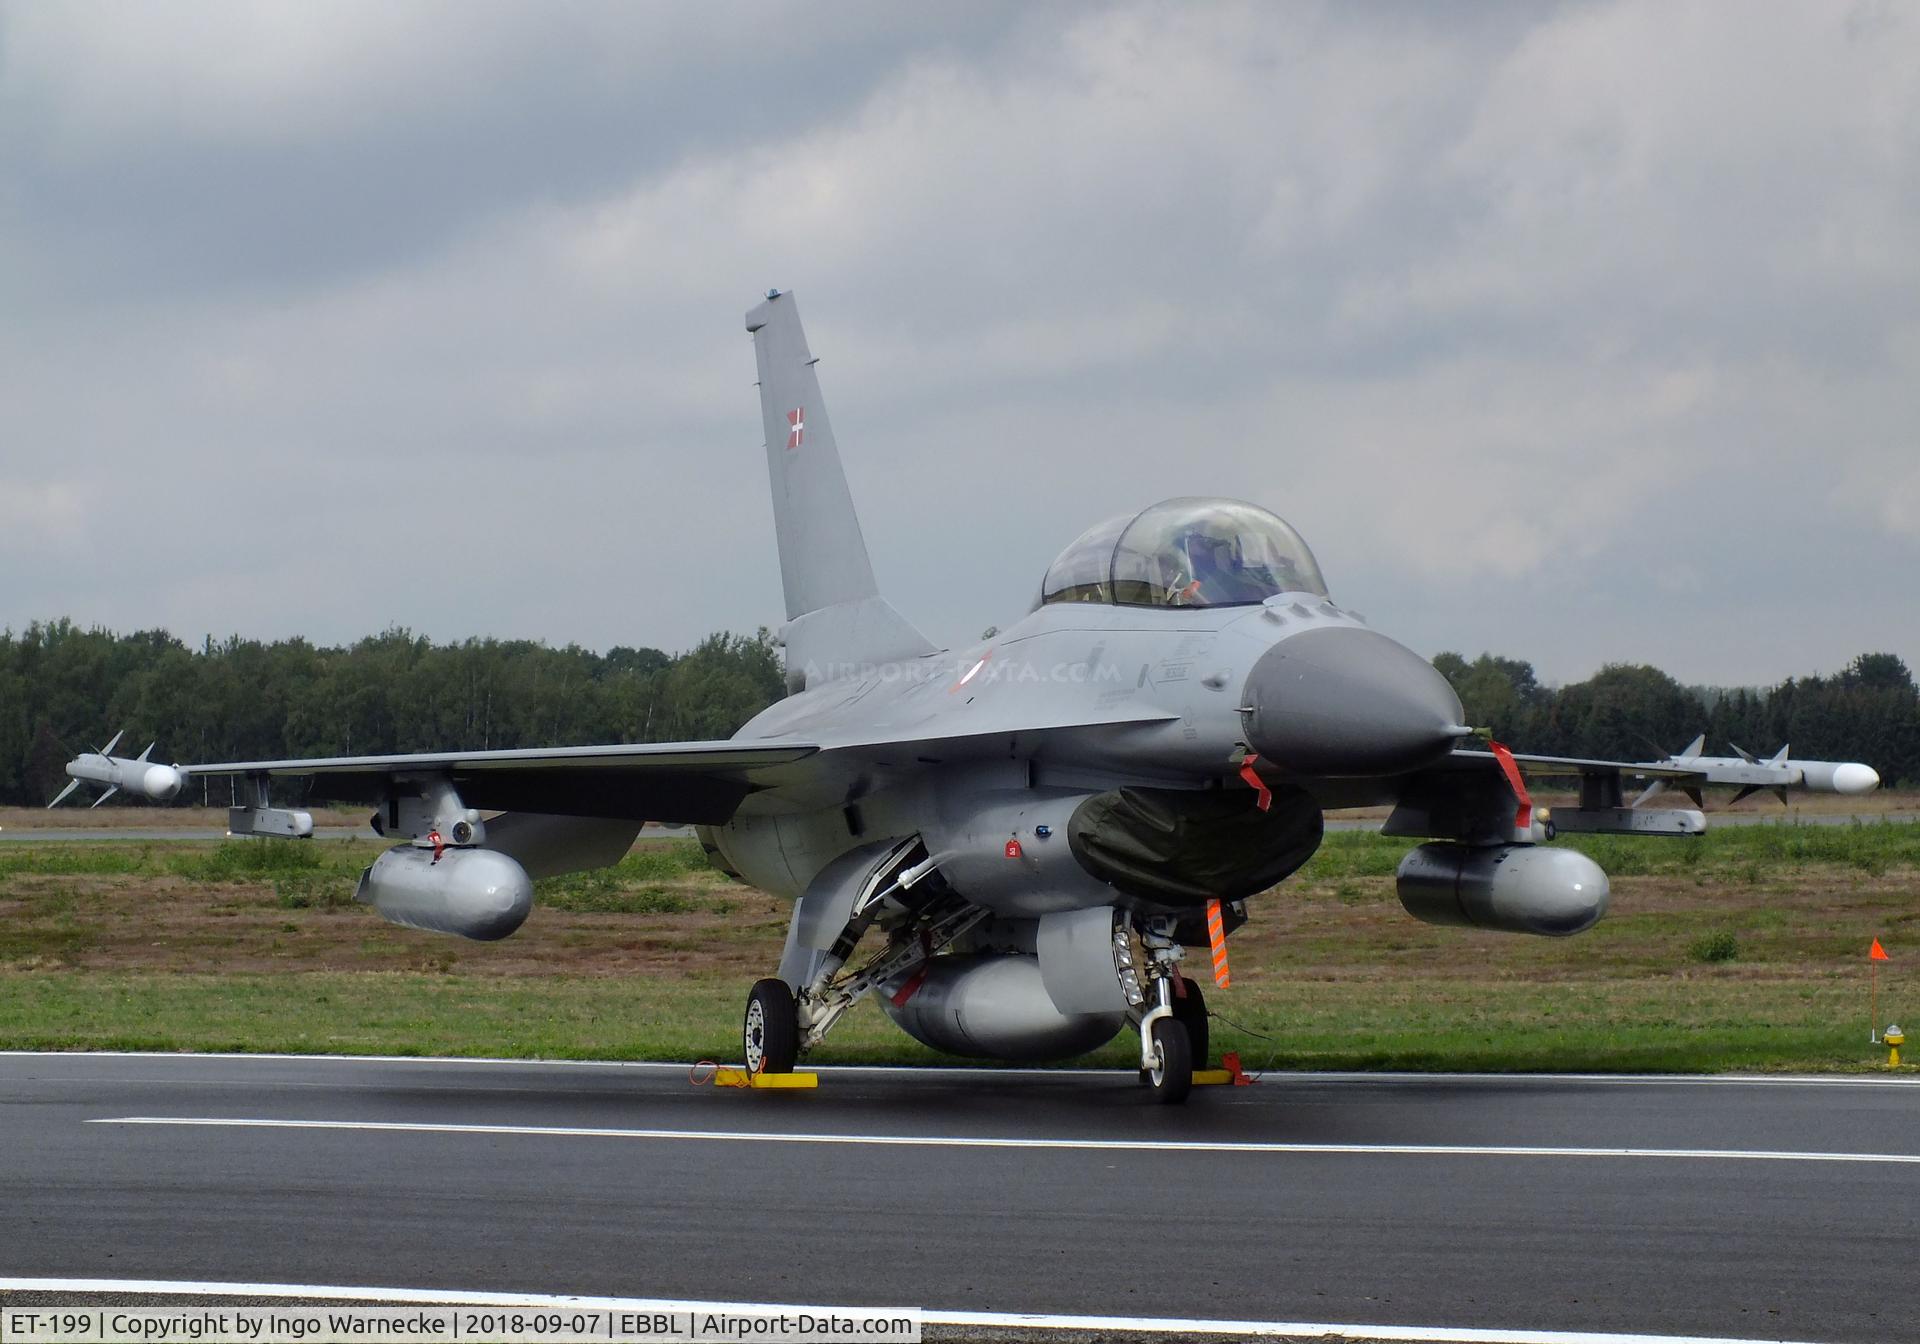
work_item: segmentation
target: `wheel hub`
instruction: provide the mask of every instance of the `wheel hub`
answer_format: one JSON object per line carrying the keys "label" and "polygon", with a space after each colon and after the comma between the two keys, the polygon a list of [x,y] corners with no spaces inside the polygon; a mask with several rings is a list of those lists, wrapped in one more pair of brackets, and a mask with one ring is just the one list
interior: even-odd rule
{"label": "wheel hub", "polygon": [[764,1060],[764,1044],[766,1024],[764,1006],[756,999],[748,1007],[744,1034],[745,1062],[749,1072],[758,1072]]}

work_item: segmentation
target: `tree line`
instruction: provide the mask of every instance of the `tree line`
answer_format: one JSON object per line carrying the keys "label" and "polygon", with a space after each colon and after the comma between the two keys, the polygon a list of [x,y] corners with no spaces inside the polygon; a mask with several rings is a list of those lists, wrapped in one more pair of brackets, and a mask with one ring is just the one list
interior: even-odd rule
{"label": "tree line", "polygon": [[1686,687],[1658,668],[1641,665],[1609,665],[1586,681],[1555,688],[1540,685],[1530,663],[1485,653],[1471,662],[1449,651],[1432,660],[1459,693],[1468,724],[1492,729],[1495,737],[1519,750],[1541,754],[1636,760],[1656,759],[1677,751],[1705,732],[1708,754],[1731,755],[1735,745],[1766,757],[1785,744],[1798,759],[1860,760],[1874,767],[1888,784],[1920,782],[1920,695],[1906,663],[1891,653],[1861,654],[1836,675],[1789,679],[1769,688]]}
{"label": "tree line", "polygon": [[[65,783],[64,762],[125,728],[120,754],[132,755],[152,739],[160,760],[206,761],[725,738],[784,692],[780,654],[768,635],[713,634],[685,653],[619,646],[604,652],[488,638],[441,644],[396,628],[343,647],[321,647],[299,639],[267,643],[235,637],[190,648],[163,630],[121,634],[60,620],[0,634],[0,803],[43,804]],[[1837,675],[1805,677],[1758,689],[1685,686],[1653,666],[1610,665],[1588,680],[1559,687],[1541,685],[1531,664],[1512,658],[1441,653],[1433,661],[1460,694],[1467,721],[1522,751],[1635,760],[1667,755],[1705,731],[1711,752],[1728,753],[1732,743],[1766,755],[1788,742],[1798,757],[1866,761],[1890,783],[1920,781],[1920,696],[1905,662],[1890,653],[1862,654]]]}
{"label": "tree line", "polygon": [[[398,628],[344,647],[320,647],[300,639],[267,643],[235,637],[191,648],[163,630],[118,634],[60,620],[0,634],[0,803],[42,805],[65,783],[64,764],[78,751],[97,749],[114,730],[126,730],[117,754],[134,755],[151,740],[158,760],[209,761],[724,738],[784,692],[779,652],[765,629],[752,637],[715,633],[684,654],[621,646],[602,653],[535,642],[477,639],[441,644]],[[198,789],[181,803],[202,802]]]}

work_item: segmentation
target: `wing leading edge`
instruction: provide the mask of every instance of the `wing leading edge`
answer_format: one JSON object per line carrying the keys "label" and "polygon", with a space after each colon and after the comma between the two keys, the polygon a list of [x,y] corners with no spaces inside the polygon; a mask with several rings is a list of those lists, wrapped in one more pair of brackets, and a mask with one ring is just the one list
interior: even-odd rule
{"label": "wing leading edge", "polygon": [[251,779],[257,806],[263,807],[270,779],[307,779],[306,801],[379,803],[445,783],[466,806],[490,810],[711,825],[726,823],[750,793],[795,786],[809,793],[867,765],[914,768],[929,751],[956,755],[993,754],[1009,741],[1153,726],[1178,718],[1163,711],[1119,707],[1090,722],[1015,719],[969,723],[963,731],[928,731],[928,722],[899,723],[879,732],[845,728],[805,740],[797,737],[334,757],[295,758],[161,765],[96,754],[82,755],[66,767],[72,778],[158,801],[169,801],[194,777]]}
{"label": "wing leading edge", "polygon": [[252,781],[255,805],[264,809],[271,778],[309,778],[308,796],[313,801],[383,803],[400,794],[420,794],[449,787],[465,806],[490,810],[539,812],[553,815],[714,824],[726,821],[749,793],[768,784],[767,773],[802,762],[820,750],[815,743],[796,741],[749,743],[710,741],[367,756],[271,759],[231,762],[161,765],[97,753],[82,755],[66,767],[72,779],[119,789],[160,802],[176,797],[190,778],[239,777]]}
{"label": "wing leading edge", "polygon": [[[1698,739],[1685,753],[1659,761],[1630,762],[1508,753],[1503,747],[1493,751],[1457,750],[1440,763],[1403,780],[1396,808],[1383,829],[1386,834],[1443,838],[1478,843],[1526,841],[1564,831],[1670,835],[1699,834],[1706,829],[1701,790],[1708,784],[1741,786],[1741,799],[1763,787],[1777,792],[1784,803],[1789,788],[1815,792],[1865,793],[1878,786],[1878,774],[1862,764],[1812,761],[1789,762],[1785,748],[1772,761],[1703,757]],[[1523,777],[1579,779],[1579,804],[1536,815],[1527,794]],[[1693,809],[1657,808],[1644,805],[1670,788],[1689,796]],[[1650,780],[1649,786],[1631,804],[1625,797],[1625,779]]]}

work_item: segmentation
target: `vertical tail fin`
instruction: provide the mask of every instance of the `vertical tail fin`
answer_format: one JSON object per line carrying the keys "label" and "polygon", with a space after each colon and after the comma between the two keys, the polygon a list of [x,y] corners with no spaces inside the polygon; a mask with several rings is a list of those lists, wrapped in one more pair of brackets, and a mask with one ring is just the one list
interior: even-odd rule
{"label": "vertical tail fin", "polygon": [[848,675],[859,666],[933,653],[934,647],[880,597],[853,504],[793,296],[775,291],[746,315],[746,327],[754,339],[778,548],[788,620],[782,631],[790,686],[810,685]]}

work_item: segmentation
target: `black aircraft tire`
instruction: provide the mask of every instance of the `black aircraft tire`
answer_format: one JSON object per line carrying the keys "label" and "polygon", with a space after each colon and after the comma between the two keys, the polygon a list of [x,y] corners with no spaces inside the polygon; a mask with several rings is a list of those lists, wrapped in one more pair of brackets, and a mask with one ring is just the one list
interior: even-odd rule
{"label": "black aircraft tire", "polygon": [[1185,978],[1185,997],[1175,994],[1172,1003],[1174,1018],[1187,1028],[1192,1059],[1196,1068],[1207,1068],[1210,1060],[1210,1039],[1209,1022],[1204,995],[1198,982],[1190,978]]}
{"label": "black aircraft tire", "polygon": [[784,980],[766,977],[756,982],[750,991],[742,1027],[744,1060],[749,1073],[791,1073],[798,1059],[799,1034],[797,1008],[793,993]]}
{"label": "black aircraft tire", "polygon": [[1175,1018],[1165,1018],[1153,1023],[1153,1037],[1159,1064],[1149,1074],[1149,1085],[1153,1091],[1155,1100],[1163,1104],[1179,1104],[1185,1101],[1193,1085],[1193,1059],[1186,1026]]}

